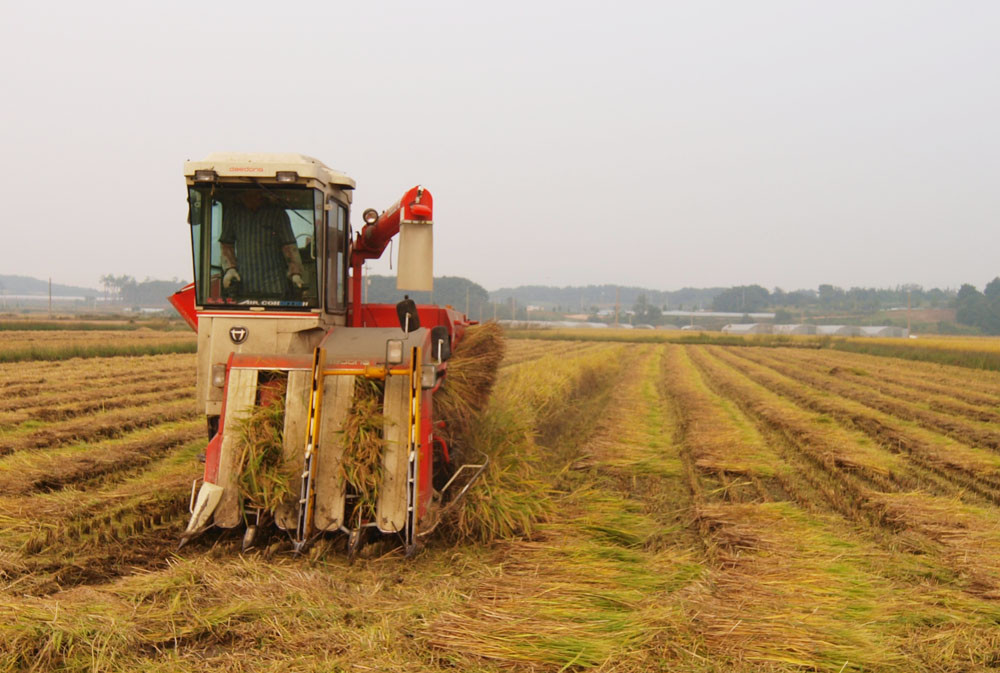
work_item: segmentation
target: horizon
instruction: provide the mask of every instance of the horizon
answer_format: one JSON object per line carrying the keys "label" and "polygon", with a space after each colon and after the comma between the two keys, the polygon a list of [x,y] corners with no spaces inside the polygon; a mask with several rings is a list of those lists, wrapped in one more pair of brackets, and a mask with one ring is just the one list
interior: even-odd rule
{"label": "horizon", "polygon": [[[490,294],[533,287],[561,290],[582,289],[589,287],[617,287],[623,289],[669,293],[680,292],[686,290],[698,290],[729,289],[735,287],[748,287],[756,285],[762,287],[770,292],[779,289],[786,293],[803,292],[817,292],[820,286],[829,285],[842,290],[858,289],[877,290],[896,290],[914,284],[908,283],[900,283],[884,286],[861,286],[857,285],[841,286],[831,283],[821,283],[815,288],[802,287],[796,288],[767,287],[757,283],[750,283],[743,285],[727,285],[687,286],[667,289],[634,285],[626,285],[618,283],[592,283],[585,285],[551,285],[529,284],[514,286],[506,286],[494,289],[486,287],[474,279],[461,276],[452,276],[436,275],[435,280],[446,277],[458,278],[474,283]],[[98,294],[105,293],[100,287],[95,287],[63,282],[55,278],[48,279],[18,274],[0,274],[0,293],[10,298],[17,295],[6,294],[6,289],[2,285],[2,278],[9,277],[23,278],[43,283],[51,280],[53,285],[82,290],[91,290]],[[138,283],[166,283],[177,282],[179,288],[189,283],[189,280],[147,278],[142,280],[134,279]],[[957,293],[960,287],[947,287],[917,285],[923,291],[939,290],[946,293]],[[391,278],[396,276],[387,274],[371,274],[372,277]],[[971,283],[962,283],[972,285],[980,290],[990,281],[985,281],[982,286]],[[27,296],[44,296],[28,294]]]}

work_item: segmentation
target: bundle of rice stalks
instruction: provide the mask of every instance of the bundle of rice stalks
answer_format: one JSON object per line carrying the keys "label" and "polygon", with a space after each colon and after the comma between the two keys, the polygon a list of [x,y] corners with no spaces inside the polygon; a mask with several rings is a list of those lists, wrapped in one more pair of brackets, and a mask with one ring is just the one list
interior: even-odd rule
{"label": "bundle of rice stalks", "polygon": [[285,397],[287,382],[286,378],[276,378],[263,386],[267,389],[261,393],[266,403],[255,406],[252,412],[237,423],[238,443],[240,450],[238,485],[244,510],[257,509],[273,514],[290,490],[290,476],[284,466],[283,432],[285,411]]}
{"label": "bundle of rice stalks", "polygon": [[435,419],[444,421],[445,425],[438,434],[448,443],[452,460],[459,466],[474,457],[462,455],[462,448],[469,445],[469,436],[472,424],[486,406],[497,378],[498,369],[505,353],[505,340],[502,329],[496,322],[490,322],[468,328],[448,362],[447,372],[443,387],[434,399]]}
{"label": "bundle of rice stalks", "polygon": [[517,406],[498,400],[473,422],[469,432],[470,442],[489,457],[488,468],[464,499],[446,513],[444,528],[455,541],[464,539],[484,542],[532,534],[538,521],[551,511],[549,488],[539,475],[532,429],[529,418]]}
{"label": "bundle of rice stalks", "polygon": [[538,443],[567,429],[561,414],[567,410],[567,400],[573,400],[572,409],[606,389],[607,382],[613,380],[605,371],[616,360],[605,353],[595,353],[568,360],[556,358],[544,359],[532,367],[508,372],[483,411],[469,420],[464,440],[477,451],[468,457],[471,462],[480,462],[480,451],[489,458],[489,466],[457,507],[445,510],[446,529],[456,538],[486,542],[499,539],[533,535],[536,526],[552,512],[550,469],[559,469],[558,460],[553,464],[551,450],[545,452],[547,459],[544,463]]}
{"label": "bundle of rice stalks", "polygon": [[382,434],[384,422],[382,407],[385,383],[364,378],[359,376],[356,380],[353,402],[342,427],[344,452],[340,465],[340,469],[345,482],[350,485],[356,497],[352,516],[355,525],[359,525],[365,520],[374,518],[379,489],[382,478],[382,455],[385,442]]}

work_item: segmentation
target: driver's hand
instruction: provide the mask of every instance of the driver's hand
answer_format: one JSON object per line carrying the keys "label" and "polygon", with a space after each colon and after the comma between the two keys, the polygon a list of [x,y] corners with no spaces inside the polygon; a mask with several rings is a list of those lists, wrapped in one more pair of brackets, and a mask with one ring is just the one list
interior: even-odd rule
{"label": "driver's hand", "polygon": [[241,278],[238,272],[235,267],[231,267],[227,269],[223,277],[222,283],[224,288],[228,289],[233,282],[241,282]]}
{"label": "driver's hand", "polygon": [[296,273],[291,275],[290,279],[295,288],[302,289],[304,285],[301,275]]}

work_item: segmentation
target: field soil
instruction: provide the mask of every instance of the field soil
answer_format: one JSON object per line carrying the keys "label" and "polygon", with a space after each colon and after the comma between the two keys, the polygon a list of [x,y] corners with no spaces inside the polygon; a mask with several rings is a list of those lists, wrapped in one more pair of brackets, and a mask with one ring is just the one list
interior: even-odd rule
{"label": "field soil", "polygon": [[[381,546],[349,563],[338,539],[321,540],[306,557],[293,557],[281,546],[240,554],[240,532],[212,532],[175,551],[186,520],[191,481],[201,475],[205,425],[194,405],[194,354],[184,352],[27,360],[0,364],[0,671],[672,671],[894,671],[959,672],[997,670],[1000,658],[1000,372],[826,349],[560,340],[510,339],[482,441],[505,441],[511,452],[475,493],[476,506],[496,517],[492,535],[441,529],[412,560]],[[143,347],[161,343],[143,335],[117,333],[124,354],[130,337]]]}

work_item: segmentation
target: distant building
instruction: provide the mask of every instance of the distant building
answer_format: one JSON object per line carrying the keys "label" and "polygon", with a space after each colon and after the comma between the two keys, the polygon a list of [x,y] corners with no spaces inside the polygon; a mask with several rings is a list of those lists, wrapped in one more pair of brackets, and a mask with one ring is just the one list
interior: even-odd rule
{"label": "distant building", "polygon": [[609,326],[603,323],[585,322],[563,321],[520,320],[513,320],[504,319],[496,321],[503,327],[509,329],[546,329],[569,328],[575,329],[582,328],[606,328]]}
{"label": "distant building", "polygon": [[815,325],[807,324],[778,324],[773,326],[773,334],[790,335],[813,335],[817,333],[817,329]]}
{"label": "distant building", "polygon": [[861,332],[860,328],[856,326],[844,325],[818,325],[816,328],[816,335],[833,336],[860,336]]}
{"label": "distant building", "polygon": [[891,326],[867,326],[860,328],[861,332],[861,336],[872,337],[899,338],[908,338],[909,332],[906,328]]}
{"label": "distant building", "polygon": [[765,323],[746,323],[732,324],[723,325],[722,332],[728,334],[740,335],[761,334],[772,334],[772,325]]}
{"label": "distant building", "polygon": [[745,316],[758,319],[773,319],[776,313],[768,312],[753,312],[749,313],[741,312],[692,311],[675,310],[662,311],[662,315],[674,318],[682,317],[685,318],[693,318],[718,317],[723,318],[727,317],[732,318],[741,318]]}

